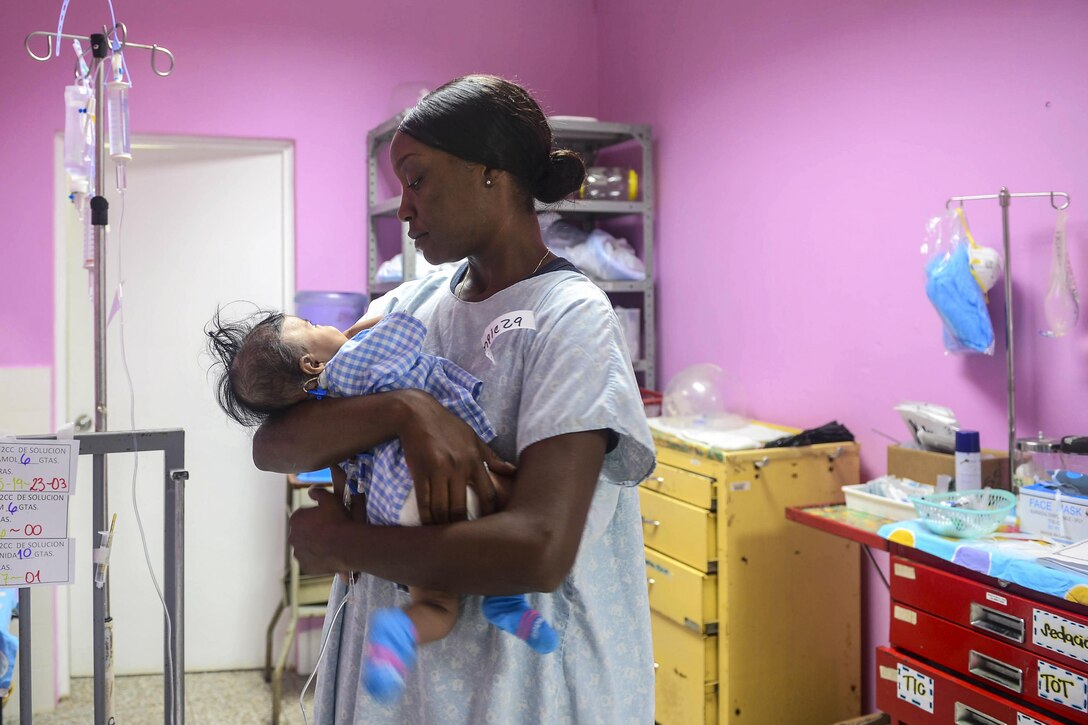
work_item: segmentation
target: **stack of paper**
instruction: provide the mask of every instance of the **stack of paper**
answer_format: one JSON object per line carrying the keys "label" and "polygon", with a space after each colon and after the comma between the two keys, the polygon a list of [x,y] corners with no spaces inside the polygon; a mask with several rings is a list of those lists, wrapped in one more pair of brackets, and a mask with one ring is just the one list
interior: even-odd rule
{"label": "stack of paper", "polygon": [[1038,559],[1039,563],[1043,564],[1049,567],[1072,572],[1083,575],[1088,575],[1088,538],[1061,548]]}

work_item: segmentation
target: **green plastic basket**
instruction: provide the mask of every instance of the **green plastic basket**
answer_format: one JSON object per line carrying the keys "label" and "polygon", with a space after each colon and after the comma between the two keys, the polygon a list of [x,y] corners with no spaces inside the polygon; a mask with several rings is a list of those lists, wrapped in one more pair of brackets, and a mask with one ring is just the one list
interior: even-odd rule
{"label": "green plastic basket", "polygon": [[941,536],[963,538],[981,537],[993,532],[1016,506],[1016,496],[1004,490],[986,488],[972,491],[929,494],[910,498],[920,518],[930,530]]}

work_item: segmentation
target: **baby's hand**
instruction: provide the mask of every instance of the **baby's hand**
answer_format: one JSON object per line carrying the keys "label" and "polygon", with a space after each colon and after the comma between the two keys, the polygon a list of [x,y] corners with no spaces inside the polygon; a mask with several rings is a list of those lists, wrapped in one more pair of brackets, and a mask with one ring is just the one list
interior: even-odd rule
{"label": "baby's hand", "polygon": [[360,332],[369,329],[378,323],[384,316],[365,317],[361,318],[349,328],[343,332],[348,339],[352,338]]}

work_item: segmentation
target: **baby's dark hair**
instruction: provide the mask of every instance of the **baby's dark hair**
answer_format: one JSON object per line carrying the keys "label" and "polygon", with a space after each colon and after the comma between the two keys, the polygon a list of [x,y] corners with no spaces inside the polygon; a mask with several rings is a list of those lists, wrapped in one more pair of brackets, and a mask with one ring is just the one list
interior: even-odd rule
{"label": "baby's dark hair", "polygon": [[283,313],[261,309],[239,320],[225,321],[220,308],[205,328],[208,351],[214,359],[212,369],[216,373],[215,390],[217,402],[228,416],[244,426],[259,426],[270,415],[285,409],[304,398],[303,386],[308,378],[299,366],[299,361],[306,351],[300,346],[287,343],[282,336]]}

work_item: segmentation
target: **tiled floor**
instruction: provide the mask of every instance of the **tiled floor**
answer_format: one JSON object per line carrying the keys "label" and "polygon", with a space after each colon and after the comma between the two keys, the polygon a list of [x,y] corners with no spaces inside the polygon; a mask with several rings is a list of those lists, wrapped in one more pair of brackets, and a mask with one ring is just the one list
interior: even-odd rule
{"label": "tiled floor", "polygon": [[[271,722],[271,686],[263,681],[261,670],[187,674],[185,681],[186,696],[185,725],[267,725]],[[156,725],[164,722],[162,676],[117,677],[114,688],[114,712],[117,723],[140,725]],[[85,725],[94,721],[93,679],[80,678],[72,680],[72,696],[59,704],[55,712],[34,714],[33,725]],[[298,696],[305,682],[304,678],[289,672],[284,677],[280,725],[302,725],[303,719],[298,703]],[[18,725],[19,712],[4,710],[2,725]],[[307,717],[312,717],[312,683],[307,698]]]}

